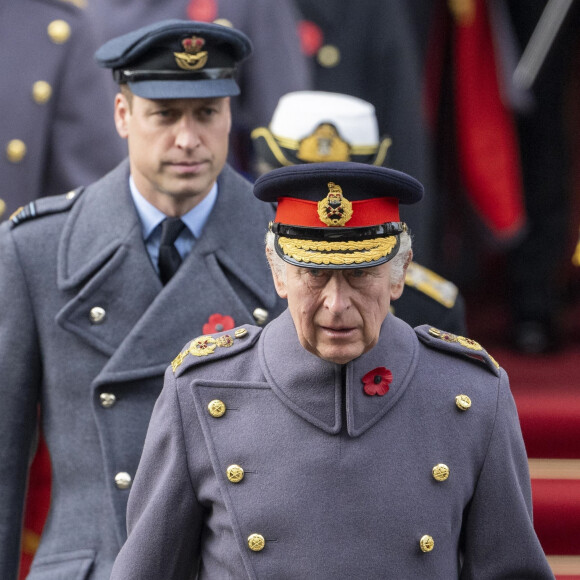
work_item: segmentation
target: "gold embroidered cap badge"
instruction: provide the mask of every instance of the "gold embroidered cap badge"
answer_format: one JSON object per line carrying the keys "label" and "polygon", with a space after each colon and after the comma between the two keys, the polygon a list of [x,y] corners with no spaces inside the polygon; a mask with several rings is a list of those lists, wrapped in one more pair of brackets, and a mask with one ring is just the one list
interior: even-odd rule
{"label": "gold embroidered cap badge", "polygon": [[334,227],[339,226],[344,226],[351,218],[353,214],[352,204],[348,199],[343,196],[341,187],[332,182],[328,183],[329,192],[325,198],[318,202],[318,215],[321,221],[328,226]]}

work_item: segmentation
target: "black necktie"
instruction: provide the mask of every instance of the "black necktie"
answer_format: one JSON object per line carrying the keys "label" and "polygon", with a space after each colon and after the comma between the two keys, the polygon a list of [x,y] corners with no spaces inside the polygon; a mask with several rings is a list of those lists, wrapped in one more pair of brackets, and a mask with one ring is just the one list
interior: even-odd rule
{"label": "black necktie", "polygon": [[161,224],[161,238],[159,252],[158,262],[160,279],[164,285],[170,280],[181,264],[181,257],[174,244],[176,240],[185,227],[185,225],[180,218],[166,218]]}

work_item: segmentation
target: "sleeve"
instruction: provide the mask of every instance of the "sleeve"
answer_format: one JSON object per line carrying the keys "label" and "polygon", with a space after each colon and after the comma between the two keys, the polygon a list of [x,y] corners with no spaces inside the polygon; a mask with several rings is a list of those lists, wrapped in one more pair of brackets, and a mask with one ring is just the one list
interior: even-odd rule
{"label": "sleeve", "polygon": [[37,422],[38,397],[41,374],[40,358],[34,312],[30,299],[27,284],[22,271],[14,242],[6,222],[0,229],[0,449],[0,578],[10,580],[17,579],[20,551],[21,533],[28,467],[31,459]]}
{"label": "sleeve", "polygon": [[43,195],[58,195],[82,185],[89,185],[115,167],[127,154],[125,141],[117,134],[114,122],[114,101],[115,87],[110,72],[98,66],[92,57],[98,45],[92,28],[85,12],[79,9],[73,24],[72,35],[66,47],[66,56],[61,64],[61,74],[58,92],[55,96],[54,116],[51,121],[49,152]]}
{"label": "sleeve", "polygon": [[507,376],[502,370],[500,380],[495,422],[486,456],[473,497],[464,515],[463,534],[463,562],[461,580],[471,580],[482,578],[525,578],[529,580],[542,580],[554,578],[533,527],[530,477],[527,459],[514,400],[510,391]]}
{"label": "sleeve", "polygon": [[164,578],[188,580],[195,577],[199,560],[199,543],[203,520],[203,511],[195,495],[189,473],[182,421],[175,379],[170,368],[166,375],[164,387],[157,401],[151,417],[142,455],[129,498],[127,512],[128,537],[117,558],[111,576],[111,580],[157,580]]}

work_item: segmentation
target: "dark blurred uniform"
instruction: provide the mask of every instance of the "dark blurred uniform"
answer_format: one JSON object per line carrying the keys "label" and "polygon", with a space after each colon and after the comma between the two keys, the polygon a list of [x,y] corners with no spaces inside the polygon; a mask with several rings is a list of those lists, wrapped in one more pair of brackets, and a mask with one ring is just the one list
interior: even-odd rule
{"label": "dark blurred uniform", "polygon": [[40,196],[64,193],[78,186],[90,183],[114,167],[126,154],[126,146],[116,133],[112,118],[113,96],[106,72],[100,69],[92,58],[97,44],[86,14],[71,1],[59,0],[19,0],[0,2],[0,75],[3,80],[0,92],[0,215],[0,219],[5,219],[20,206]]}
{"label": "dark blurred uniform", "polygon": [[233,130],[231,136],[231,161],[237,169],[247,172],[250,162],[248,155],[250,148],[249,132],[257,125],[267,123],[274,111],[279,97],[287,92],[311,88],[311,77],[307,61],[301,51],[297,28],[298,15],[293,0],[180,0],[94,0],[88,7],[103,42],[140,26],[168,18],[188,18],[198,21],[228,24],[245,33],[253,40],[254,54],[239,67],[238,79],[242,94],[232,99]]}
{"label": "dark blurred uniform", "polygon": [[[375,165],[391,166],[390,157],[393,141],[389,135],[380,136],[373,104],[352,96],[321,91],[298,91],[282,97],[268,127],[258,127],[252,133],[257,162],[256,173],[263,173],[277,167],[313,162],[340,161],[353,161]],[[427,323],[460,335],[466,335],[465,303],[456,285],[416,262],[412,262],[407,271],[404,294],[390,307],[395,314],[413,327]]]}
{"label": "dark blurred uniform", "polygon": [[301,33],[305,50],[310,56],[316,90],[350,94],[374,104],[381,134],[388,134],[394,141],[389,156],[389,167],[408,173],[421,181],[425,186],[428,195],[420,207],[404,207],[403,217],[412,230],[421,231],[421,238],[414,241],[415,256],[423,263],[431,267],[436,263],[432,254],[434,192],[428,138],[425,128],[422,109],[422,79],[419,50],[411,27],[406,1],[394,0],[367,0],[358,3],[347,0],[297,0],[296,4],[305,20],[301,23]]}

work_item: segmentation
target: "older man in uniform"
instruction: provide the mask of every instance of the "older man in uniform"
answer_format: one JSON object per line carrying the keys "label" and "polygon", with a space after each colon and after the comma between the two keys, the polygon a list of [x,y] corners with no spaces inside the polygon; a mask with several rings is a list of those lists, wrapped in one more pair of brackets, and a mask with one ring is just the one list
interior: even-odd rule
{"label": "older man in uniform", "polygon": [[3,80],[0,89],[0,154],[0,220],[5,220],[22,205],[39,197],[64,193],[75,187],[89,184],[117,165],[126,155],[126,146],[116,133],[109,109],[113,95],[106,74],[93,60],[93,52],[98,46],[88,15],[71,0],[19,0],[15,2],[0,2],[0,75]]}
{"label": "older man in uniform", "polygon": [[[389,165],[389,157],[392,150],[398,148],[389,135],[380,136],[375,108],[371,103],[350,95],[320,91],[295,91],[281,97],[268,127],[257,127],[251,134],[255,151],[256,172],[261,174],[274,168],[303,163],[337,161],[354,161],[376,165]],[[406,290],[391,310],[411,326],[428,323],[456,334],[466,334],[465,306],[463,298],[456,285],[414,260],[408,266],[405,278]]]}
{"label": "older man in uniform", "polygon": [[397,171],[355,163],[323,163],[279,168],[257,179],[254,192],[261,200],[280,202],[266,242],[277,292],[288,301],[288,310],[263,329],[245,325],[231,332],[200,336],[187,344],[166,372],[164,388],[154,410],[128,509],[129,536],[115,563],[111,579],[267,578],[310,579],[553,578],[532,525],[530,487],[526,455],[506,373],[477,342],[424,325],[414,330],[389,312],[390,302],[402,294],[404,271],[412,256],[410,237],[399,217],[398,203],[413,203],[423,195],[418,181]]}
{"label": "older man in uniform", "polygon": [[251,41],[241,32],[218,25],[185,21],[164,21],[110,41],[96,53],[100,64],[111,69],[122,88],[115,100],[115,121],[119,134],[128,140],[130,158],[96,183],[59,197],[43,198],[26,206],[0,228],[0,432],[3,443],[0,449],[0,578],[13,580],[17,573],[23,498],[38,406],[52,463],[53,483],[51,509],[29,578],[59,578],[108,579],[115,557],[126,536],[125,512],[129,489],[138,464],[150,414],[162,386],[163,371],[187,337],[264,319],[283,310],[284,302],[276,296],[263,250],[263,224],[275,216],[272,207],[255,200],[250,184],[226,164],[231,118],[228,99],[239,91],[233,75],[237,64],[251,53]]}

